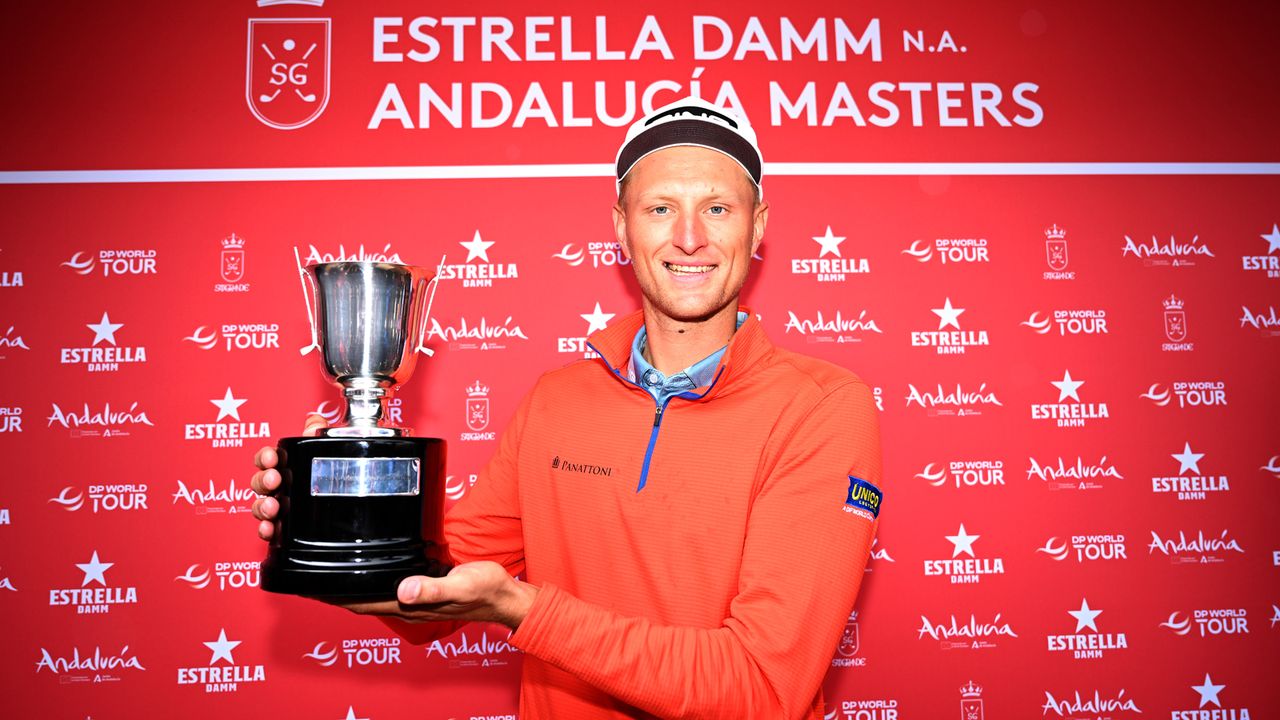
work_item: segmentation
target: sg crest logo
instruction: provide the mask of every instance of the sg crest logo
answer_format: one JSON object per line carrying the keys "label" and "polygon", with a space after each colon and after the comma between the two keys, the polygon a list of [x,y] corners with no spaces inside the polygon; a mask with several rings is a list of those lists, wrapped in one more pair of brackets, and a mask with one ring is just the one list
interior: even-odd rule
{"label": "sg crest logo", "polygon": [[[311,123],[323,113],[329,98],[331,25],[329,18],[250,18],[248,28],[246,71],[246,99],[250,110],[259,121],[273,128],[284,130],[298,129]],[[283,4],[322,6],[323,0],[258,0],[258,7]]]}

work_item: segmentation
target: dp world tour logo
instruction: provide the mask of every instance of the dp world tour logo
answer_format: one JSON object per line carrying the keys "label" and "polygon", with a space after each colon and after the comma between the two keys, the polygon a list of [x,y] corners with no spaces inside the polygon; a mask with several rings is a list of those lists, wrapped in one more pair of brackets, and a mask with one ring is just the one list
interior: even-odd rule
{"label": "dp world tour logo", "polygon": [[[271,127],[284,130],[298,129],[311,123],[323,113],[329,98],[330,52],[330,19],[272,18],[249,19],[246,68],[246,100],[251,111],[258,120]],[[258,0],[259,7],[282,4],[322,6],[323,0]]]}

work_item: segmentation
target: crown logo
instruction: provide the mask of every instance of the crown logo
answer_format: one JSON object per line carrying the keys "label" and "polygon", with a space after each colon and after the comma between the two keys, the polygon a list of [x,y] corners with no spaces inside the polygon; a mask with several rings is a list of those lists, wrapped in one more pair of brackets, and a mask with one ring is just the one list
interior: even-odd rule
{"label": "crown logo", "polygon": [[963,698],[977,698],[981,696],[983,689],[980,685],[975,684],[971,679],[968,684],[960,688],[960,692]]}
{"label": "crown logo", "polygon": [[853,622],[857,621],[858,617],[858,610],[852,610],[848,618],[848,622]]}
{"label": "crown logo", "polygon": [[1060,240],[1065,238],[1066,231],[1055,224],[1051,227],[1046,229],[1045,232],[1046,237],[1052,240]]}
{"label": "crown logo", "polygon": [[478,379],[474,385],[466,388],[467,397],[486,397],[489,391],[489,387],[482,385]]}
{"label": "crown logo", "polygon": [[224,249],[242,249],[246,241],[234,233],[228,237],[224,238],[221,242]]}
{"label": "crown logo", "polygon": [[1170,297],[1162,301],[1166,310],[1181,310],[1184,306],[1184,301],[1171,294]]}
{"label": "crown logo", "polygon": [[300,5],[318,7],[323,7],[324,0],[257,0],[257,7],[268,7],[282,5]]}

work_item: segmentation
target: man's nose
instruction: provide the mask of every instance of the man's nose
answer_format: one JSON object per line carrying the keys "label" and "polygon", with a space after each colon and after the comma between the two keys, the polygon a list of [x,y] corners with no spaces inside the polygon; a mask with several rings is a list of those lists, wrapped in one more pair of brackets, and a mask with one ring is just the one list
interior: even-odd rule
{"label": "man's nose", "polygon": [[685,215],[677,225],[673,239],[673,244],[685,253],[691,255],[707,244],[707,236],[706,229],[698,216],[694,213]]}

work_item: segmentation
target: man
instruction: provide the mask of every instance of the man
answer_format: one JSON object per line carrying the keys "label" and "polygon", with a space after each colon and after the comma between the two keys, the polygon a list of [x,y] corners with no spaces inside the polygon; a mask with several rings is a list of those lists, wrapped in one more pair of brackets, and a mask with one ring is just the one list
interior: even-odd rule
{"label": "man", "polygon": [[[769,217],[760,189],[762,161],[750,126],[727,111],[691,97],[651,113],[629,130],[617,159],[618,201],[613,210],[614,231],[637,276],[643,308],[588,338],[599,359],[582,360],[544,374],[519,406],[484,474],[446,518],[445,531],[456,568],[445,578],[408,578],[399,586],[398,601],[349,605],[356,612],[376,614],[410,640],[425,641],[450,628],[402,622],[492,620],[514,629],[510,642],[525,652],[520,706],[521,718],[821,718],[821,681],[855,600],[876,525],[880,501],[879,439],[872,394],[856,376],[834,365],[776,348],[737,300]],[[273,450],[259,451],[253,488],[264,495],[279,486]],[[278,503],[267,497],[254,503],[261,537],[270,537]]]}

